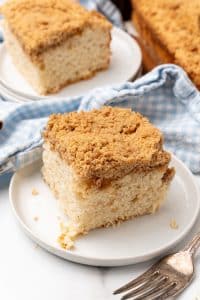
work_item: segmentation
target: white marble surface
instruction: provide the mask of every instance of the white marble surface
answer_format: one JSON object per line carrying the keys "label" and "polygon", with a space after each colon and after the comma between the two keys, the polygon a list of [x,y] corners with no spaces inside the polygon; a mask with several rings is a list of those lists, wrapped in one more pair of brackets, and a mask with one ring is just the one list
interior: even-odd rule
{"label": "white marble surface", "polygon": [[[63,260],[48,253],[36,245],[27,237],[24,234],[18,226],[11,212],[8,199],[8,185],[9,179],[4,177],[0,177],[0,235],[1,239],[0,258],[0,299],[5,300],[73,300],[81,299],[82,300],[112,300],[120,298],[112,295],[112,291],[141,273],[149,266],[152,262],[123,267],[113,268],[99,268],[80,265]],[[200,287],[199,283],[200,277],[200,251],[196,258],[197,274],[195,279],[191,285],[178,299],[181,300],[200,300]],[[187,239],[192,237],[193,233],[197,231],[200,227],[200,217],[197,223]],[[200,178],[197,179],[200,186]]]}

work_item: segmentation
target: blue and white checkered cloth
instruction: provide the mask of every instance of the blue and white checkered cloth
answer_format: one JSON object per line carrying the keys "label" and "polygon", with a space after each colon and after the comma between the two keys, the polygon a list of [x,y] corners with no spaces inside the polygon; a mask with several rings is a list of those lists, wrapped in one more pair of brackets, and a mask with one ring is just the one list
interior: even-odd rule
{"label": "blue and white checkered cloth", "polygon": [[151,120],[155,125],[161,129],[165,137],[165,146],[187,164],[190,169],[195,173],[200,173],[200,96],[199,92],[190,81],[185,73],[180,67],[173,65],[161,65],[143,77],[132,83],[128,83],[115,87],[99,88],[94,90],[82,97],[69,98],[61,101],[49,100],[25,103],[26,104],[13,103],[0,100],[0,113],[4,112],[0,118],[2,120],[3,126],[0,132],[0,169],[4,172],[12,170],[13,171],[30,163],[41,157],[41,150],[42,140],[41,133],[47,121],[49,115],[53,113],[62,113],[77,110],[89,110],[106,105],[125,107],[129,107],[136,111],[140,112]]}

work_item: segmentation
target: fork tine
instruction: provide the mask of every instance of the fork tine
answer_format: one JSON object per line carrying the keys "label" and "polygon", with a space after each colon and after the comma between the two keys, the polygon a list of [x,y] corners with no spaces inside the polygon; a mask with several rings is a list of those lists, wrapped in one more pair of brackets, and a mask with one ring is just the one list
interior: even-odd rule
{"label": "fork tine", "polygon": [[176,293],[175,284],[176,283],[170,283],[167,285],[163,287],[165,288],[162,288],[156,291],[155,290],[150,294],[146,297],[141,299],[144,300],[163,300],[167,299],[167,298],[172,296]]}
{"label": "fork tine", "polygon": [[135,289],[132,291],[124,295],[121,299],[122,300],[124,300],[132,298],[135,300],[144,300],[144,297],[148,296],[154,292],[163,288],[166,284],[167,278],[163,276],[163,277],[161,276],[159,280],[155,280],[151,281],[148,285],[143,288],[145,286],[143,286],[136,290]]}
{"label": "fork tine", "polygon": [[171,288],[169,288],[163,292],[160,296],[159,294],[159,298],[156,299],[158,300],[164,300],[170,298],[168,297],[172,297],[176,295],[178,291],[176,288],[176,284],[174,283],[172,283],[171,286]]}
{"label": "fork tine", "polygon": [[122,297],[122,299],[126,299],[125,297],[129,295],[130,294],[134,294],[134,296],[135,296],[141,293],[142,292],[146,291],[153,288],[155,285],[161,283],[159,282],[163,282],[164,278],[165,277],[159,276],[157,277],[152,280],[152,279],[147,281],[142,285],[134,287],[134,289],[130,292]]}
{"label": "fork tine", "polygon": [[158,271],[154,272],[152,268],[151,268],[144,273],[133,280],[129,282],[113,292],[113,294],[118,294],[129,290],[135,287],[135,288],[141,285],[146,283],[146,281],[149,281],[153,278],[151,277],[155,277],[160,274],[159,273]]}

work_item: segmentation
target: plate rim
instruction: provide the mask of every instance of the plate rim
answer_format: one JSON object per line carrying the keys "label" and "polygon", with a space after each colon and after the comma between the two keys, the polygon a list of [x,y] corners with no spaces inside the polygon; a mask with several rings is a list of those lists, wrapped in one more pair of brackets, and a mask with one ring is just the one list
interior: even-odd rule
{"label": "plate rim", "polygon": [[[112,267],[123,266],[144,262],[159,256],[170,249],[184,239],[191,230],[196,222],[198,216],[200,211],[200,190],[198,185],[192,173],[184,163],[173,154],[172,155],[172,162],[175,161],[179,165],[181,169],[185,171],[190,178],[193,185],[195,195],[196,203],[196,209],[191,220],[184,229],[179,235],[178,238],[174,238],[171,242],[146,254],[134,256],[127,256],[124,258],[99,258],[94,256],[90,256],[78,254],[61,248],[57,248],[47,243],[38,237],[31,229],[23,220],[18,213],[15,205],[15,201],[13,198],[13,193],[15,181],[23,170],[30,167],[31,164],[21,169],[14,173],[11,179],[9,187],[9,200],[11,207],[12,211],[20,226],[27,235],[35,242],[50,253],[63,258],[70,261],[86,265],[95,266]],[[36,161],[39,163],[40,159]]]}
{"label": "plate rim", "polygon": [[[139,73],[142,66],[142,52],[140,47],[136,39],[123,30],[115,26],[113,26],[111,35],[112,34],[116,34],[114,35],[122,36],[122,39],[125,39],[129,45],[132,44],[131,46],[135,48],[135,50],[137,53],[137,60],[135,60],[136,68],[136,70],[134,74],[133,74],[127,79],[123,82],[133,81],[132,80],[136,79]],[[8,89],[10,89],[12,93],[16,94],[16,96],[27,98],[33,98],[30,100],[23,100],[25,101],[20,100],[20,102],[28,101],[29,102],[33,101],[48,100],[52,100],[56,99],[59,92],[55,94],[49,95],[46,96],[37,94],[38,95],[33,95],[26,92],[20,91],[19,91],[15,88],[14,88],[1,77],[0,76],[0,80],[4,86]],[[0,51],[7,51],[5,47],[5,42],[4,42],[0,44]],[[5,89],[3,87],[2,93],[6,95],[3,95],[7,97],[10,99],[9,92],[7,96],[7,91],[3,90]],[[19,102],[19,100],[17,100],[13,99],[14,102]],[[90,91],[83,93],[82,97],[85,93],[87,93]],[[69,97],[76,97],[76,95],[72,96]],[[0,84],[0,90],[2,89]],[[62,96],[63,99],[66,96]],[[90,89],[94,89],[94,87]],[[102,87],[98,87],[96,88],[100,88]],[[113,85],[115,85],[114,82]]]}

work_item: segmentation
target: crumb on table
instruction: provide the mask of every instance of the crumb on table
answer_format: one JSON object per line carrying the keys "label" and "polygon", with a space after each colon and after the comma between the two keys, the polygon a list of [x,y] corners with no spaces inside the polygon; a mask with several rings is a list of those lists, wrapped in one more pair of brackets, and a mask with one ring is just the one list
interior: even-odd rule
{"label": "crumb on table", "polygon": [[171,229],[178,229],[179,226],[178,225],[175,219],[171,219],[170,221],[170,225]]}
{"label": "crumb on table", "polygon": [[36,190],[38,189],[33,188],[32,191],[32,195],[35,196],[39,194],[40,193]]}
{"label": "crumb on table", "polygon": [[38,215],[37,217],[36,215],[33,219],[35,220],[33,221],[38,221],[39,219]]}

